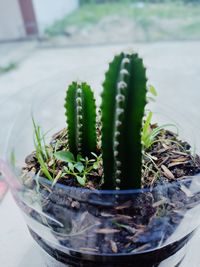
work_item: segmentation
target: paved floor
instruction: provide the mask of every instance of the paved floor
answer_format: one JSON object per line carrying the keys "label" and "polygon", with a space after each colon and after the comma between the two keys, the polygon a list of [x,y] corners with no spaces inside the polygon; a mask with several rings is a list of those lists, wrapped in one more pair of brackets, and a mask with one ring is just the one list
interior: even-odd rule
{"label": "paved floor", "polygon": [[[200,77],[199,73],[200,67],[200,42],[175,42],[173,43],[162,43],[127,45],[90,47],[80,48],[45,48],[36,44],[28,46],[26,45],[24,50],[18,47],[9,48],[8,55],[11,51],[16,50],[15,55],[23,59],[16,70],[0,77],[0,101],[1,107],[0,120],[4,125],[3,132],[7,134],[7,128],[11,125],[3,122],[13,120],[14,115],[19,107],[30,101],[34,102],[38,90],[41,92],[48,88],[51,90],[65,90],[68,83],[74,79],[85,80],[91,83],[97,95],[98,95],[101,89],[101,83],[103,79],[103,74],[107,67],[108,63],[112,58],[115,53],[125,49],[138,51],[143,58],[148,70],[149,83],[154,84],[158,92],[158,99],[156,104],[154,105],[155,109],[159,106],[167,110],[167,120],[176,122],[184,128],[185,135],[190,138],[192,136],[192,141],[196,138],[198,141],[198,131],[190,131],[193,128],[198,130],[200,89],[199,91]],[[6,49],[0,47],[0,56],[5,57]],[[3,149],[0,138],[1,155]]]}
{"label": "paved floor", "polygon": [[[0,54],[1,60],[5,61],[7,52],[11,62],[10,53],[14,50],[18,51],[11,56],[22,60],[17,70],[7,74],[0,76],[0,100],[20,91],[28,91],[33,86],[37,87],[41,81],[49,81],[49,85],[58,76],[63,79],[65,78],[65,84],[72,79],[82,79],[86,78],[90,81],[98,83],[103,77],[102,73],[107,68],[107,64],[112,58],[113,54],[124,49],[131,49],[139,52],[148,68],[148,75],[151,83],[155,84],[159,93],[159,101],[163,100],[167,103],[171,102],[174,106],[178,103],[187,107],[189,105],[192,112],[194,113],[195,106],[197,105],[198,98],[193,96],[198,96],[200,77],[199,73],[200,65],[200,42],[181,42],[179,43],[164,43],[106,46],[78,48],[62,48],[58,49],[54,48],[43,48],[39,46],[24,47],[24,50],[18,46],[11,48],[6,52],[6,47],[0,47]],[[57,80],[58,90],[63,86]],[[100,86],[94,89],[98,91]],[[92,78],[95,73],[95,80]],[[181,96],[181,101],[178,100]]]}
{"label": "paved floor", "polygon": [[[37,45],[25,48],[28,50],[23,57],[23,49],[18,47],[17,51],[20,63],[18,69],[0,77],[0,99],[1,109],[0,118],[1,126],[0,145],[1,149],[0,156],[3,157],[5,150],[5,140],[8,135],[8,131],[19,108],[26,103],[29,105],[37,98],[38,91],[47,90],[64,90],[69,82],[74,79],[85,80],[90,81],[97,95],[101,89],[100,85],[103,78],[103,73],[107,68],[107,64],[112,58],[113,54],[124,49],[133,49],[140,52],[148,68],[148,74],[150,83],[155,85],[159,94],[157,102],[154,106],[155,110],[167,107],[167,112],[165,118],[170,121],[177,121],[184,129],[185,134],[189,139],[192,135],[192,140],[198,140],[199,133],[200,101],[200,42],[181,42],[179,43],[165,43],[107,46],[76,48],[42,48]],[[28,234],[21,215],[13,201],[9,193],[0,205],[0,266],[12,267],[43,266],[37,253],[33,248],[34,244]],[[197,249],[200,244],[199,234],[195,237],[193,246],[188,247],[190,252],[184,267],[196,267],[200,266],[200,262]],[[2,54],[6,63],[6,47],[1,49],[0,45],[0,59]]]}

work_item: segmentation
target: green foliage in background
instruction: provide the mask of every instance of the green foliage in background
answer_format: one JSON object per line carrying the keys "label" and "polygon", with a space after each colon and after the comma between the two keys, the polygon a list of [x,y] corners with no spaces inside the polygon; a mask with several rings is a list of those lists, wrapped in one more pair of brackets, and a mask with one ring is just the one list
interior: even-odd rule
{"label": "green foliage in background", "polygon": [[[130,32],[129,37],[136,41],[184,40],[195,40],[200,39],[200,5],[187,4],[183,1],[147,1],[143,2],[124,0],[126,1],[105,1],[101,4],[97,4],[92,1],[88,1],[72,13],[63,17],[46,30],[47,35],[50,36],[63,35],[70,39],[74,35],[81,38],[82,31],[87,33],[89,31],[94,27],[94,33],[99,31],[102,35],[101,22],[104,28],[108,28],[111,32],[111,27],[114,27],[114,31],[118,34],[117,25],[124,21],[126,26],[129,22],[130,28]],[[103,34],[101,42],[105,41]],[[118,41],[127,41],[125,40],[120,40],[120,33]],[[93,39],[95,42],[95,34]],[[187,1],[191,3],[195,2]]]}
{"label": "green foliage in background", "polygon": [[134,3],[159,3],[176,2],[193,3],[200,3],[200,0],[145,0],[141,1],[137,0],[80,0],[80,4],[82,5],[89,4],[95,4],[112,3],[121,3],[119,2],[123,3],[125,2]]}
{"label": "green foliage in background", "polygon": [[14,62],[12,62],[8,64],[3,66],[0,66],[0,74],[4,74],[11,71],[15,70],[18,66],[18,64]]}

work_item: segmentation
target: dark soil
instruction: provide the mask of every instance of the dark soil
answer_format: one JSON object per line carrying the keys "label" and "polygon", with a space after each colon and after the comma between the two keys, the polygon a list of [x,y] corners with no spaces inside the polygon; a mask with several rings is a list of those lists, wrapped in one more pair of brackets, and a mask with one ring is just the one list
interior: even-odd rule
{"label": "dark soil", "polygon": [[[143,156],[142,181],[142,187],[145,188],[155,187],[159,184],[168,183],[172,182],[176,180],[180,180],[188,176],[192,176],[196,174],[200,173],[200,159],[198,155],[192,155],[190,145],[186,142],[181,141],[175,133],[163,129],[157,137],[155,143],[150,148],[145,150]],[[57,146],[57,150],[67,150],[68,147],[67,142],[67,133],[66,129],[64,129],[53,136],[48,148],[49,150],[53,151]],[[26,166],[22,169],[24,174],[31,173],[32,176],[40,171],[41,176],[45,176],[40,170],[40,166],[37,160],[35,151],[25,158]],[[85,187],[91,189],[101,189],[101,184],[103,172],[102,164],[100,165],[98,170],[94,170],[92,174],[94,174],[87,177],[87,182]],[[56,160],[54,168],[52,166],[54,162],[51,158],[47,163],[49,171],[55,177],[63,169],[64,163]],[[70,186],[80,187],[80,185],[75,177],[71,175],[67,175],[58,180],[59,183]],[[97,148],[97,154],[101,153],[99,148]],[[152,129],[158,126],[156,125],[151,125]]]}
{"label": "dark soil", "polygon": [[[160,184],[172,182],[176,180],[180,180],[188,176],[193,176],[200,172],[200,159],[198,155],[192,155],[191,150],[191,146],[187,142],[180,140],[176,134],[170,131],[166,130],[162,130],[160,134],[158,135],[157,140],[154,145],[150,147],[150,149],[146,150],[144,155],[143,174],[143,187],[153,187]],[[156,127],[158,125],[152,125],[152,128]],[[148,167],[148,170],[145,168]]]}

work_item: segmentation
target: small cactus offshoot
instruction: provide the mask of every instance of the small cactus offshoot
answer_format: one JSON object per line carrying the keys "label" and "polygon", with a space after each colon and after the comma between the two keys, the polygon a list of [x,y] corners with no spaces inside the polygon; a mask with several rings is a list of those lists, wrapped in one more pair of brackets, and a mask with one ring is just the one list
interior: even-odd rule
{"label": "small cactus offshoot", "polygon": [[144,67],[142,59],[139,58],[137,54],[129,54],[121,53],[120,55],[116,56],[110,65],[103,85],[102,104],[101,108],[102,114],[102,146],[104,175],[104,188],[109,189],[120,189],[141,188],[142,151],[141,136],[142,124],[146,102],[147,81],[146,76],[146,70]]}
{"label": "small cactus offshoot", "polygon": [[95,102],[94,95],[89,85],[85,83],[78,84],[80,83],[73,82],[69,87],[67,91],[66,100],[65,104],[67,121],[68,129],[68,140],[69,150],[75,155],[81,154],[83,156],[87,156],[91,155],[91,152],[95,152],[97,147],[96,124],[96,107]]}

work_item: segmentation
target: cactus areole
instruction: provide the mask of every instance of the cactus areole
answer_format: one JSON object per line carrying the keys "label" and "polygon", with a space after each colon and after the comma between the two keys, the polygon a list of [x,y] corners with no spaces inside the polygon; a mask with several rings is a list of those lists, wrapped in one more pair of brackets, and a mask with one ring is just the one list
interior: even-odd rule
{"label": "cactus areole", "polygon": [[121,53],[120,55],[116,56],[109,66],[109,70],[106,74],[105,80],[103,86],[102,103],[101,107],[102,113],[102,146],[104,175],[104,189],[123,189],[140,188],[141,184],[142,149],[141,144],[141,135],[142,123],[146,101],[146,71],[144,67],[142,59],[139,58],[137,54],[129,54]]}

